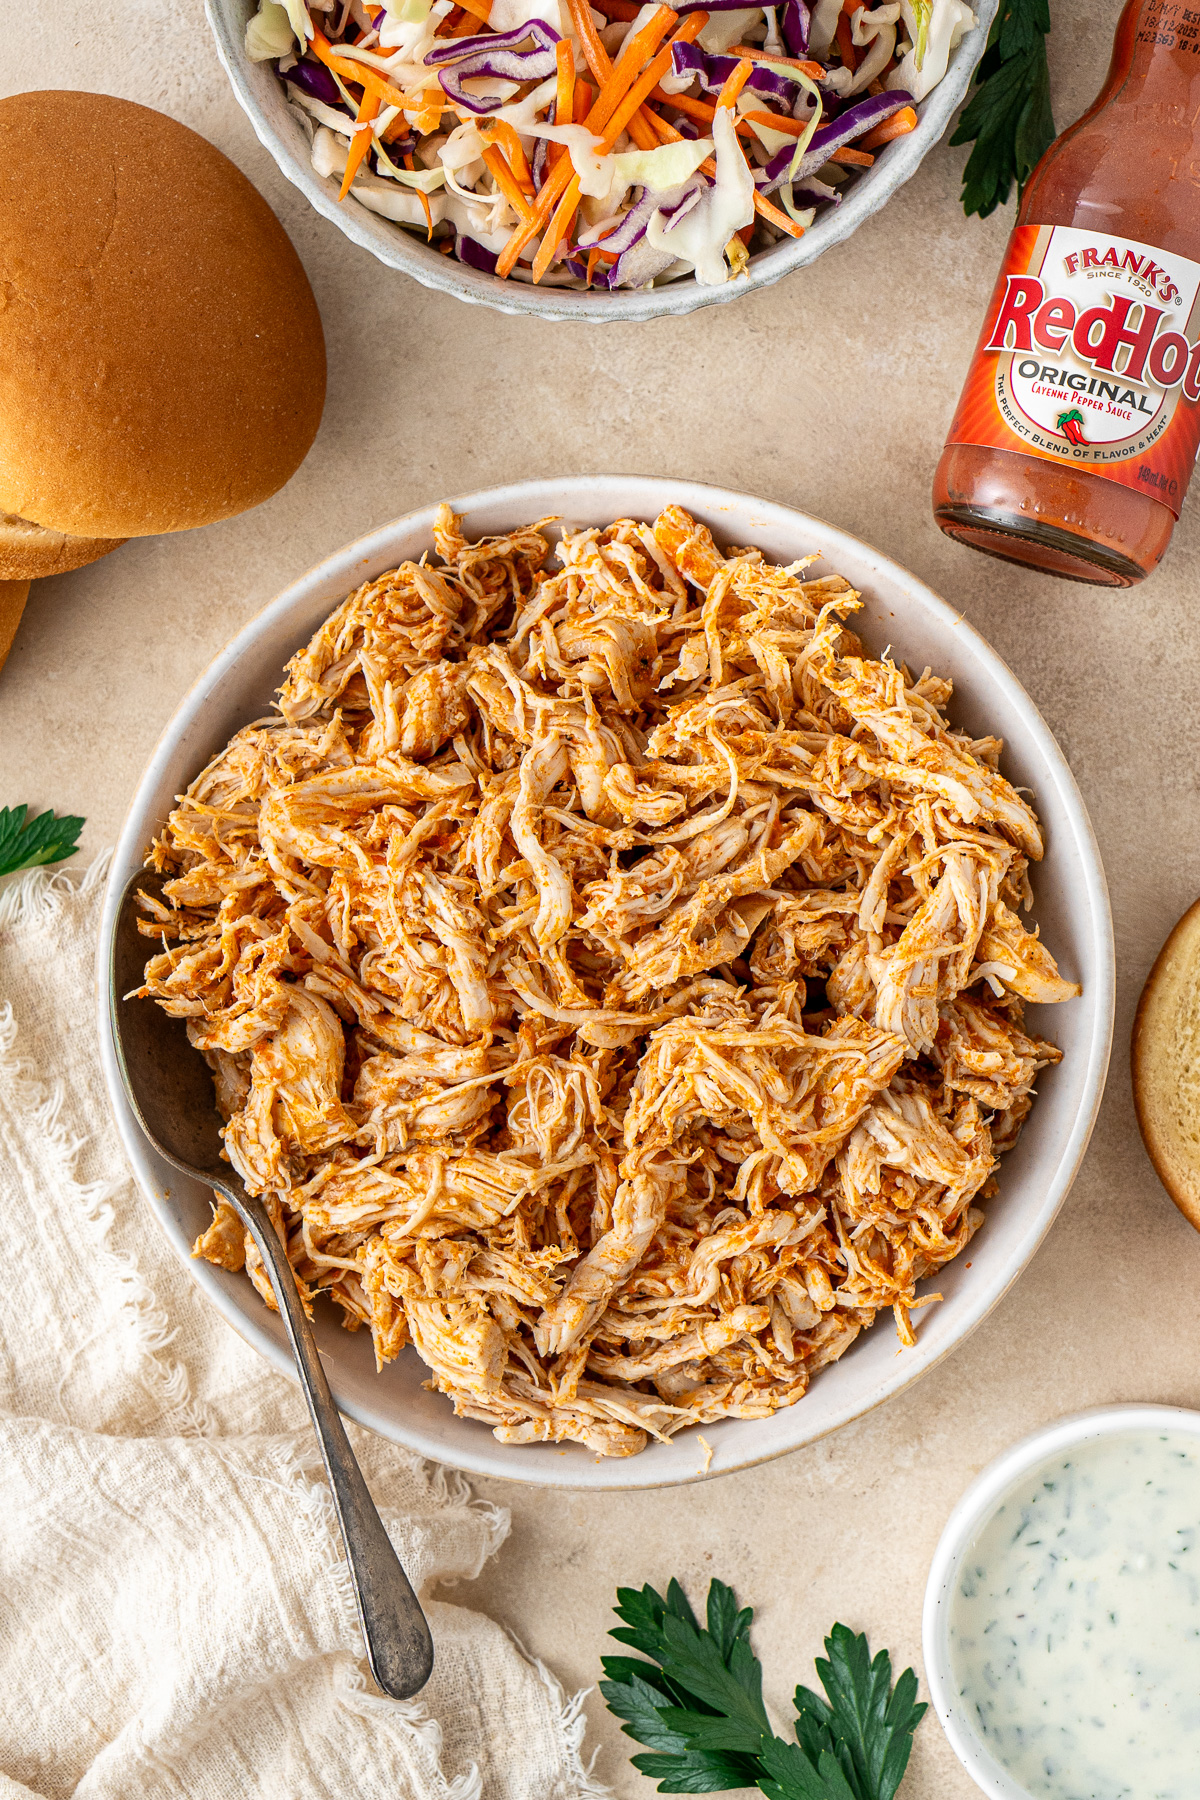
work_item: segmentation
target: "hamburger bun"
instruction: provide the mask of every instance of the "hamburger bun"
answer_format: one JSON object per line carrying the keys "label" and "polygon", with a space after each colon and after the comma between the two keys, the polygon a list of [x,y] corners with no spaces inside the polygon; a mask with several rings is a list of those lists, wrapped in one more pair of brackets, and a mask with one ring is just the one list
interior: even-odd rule
{"label": "hamburger bun", "polygon": [[29,581],[0,580],[0,670],[3,669],[27,600],[30,585]]}
{"label": "hamburger bun", "polygon": [[0,513],[0,582],[21,582],[67,572],[96,560],[116,548],[125,539],[76,537],[38,525],[14,515]]}
{"label": "hamburger bun", "polygon": [[1148,1154],[1168,1194],[1194,1227],[1200,1230],[1200,900],[1178,922],[1160,952],[1145,985],[1134,1022],[1131,1050],[1133,1090],[1137,1119]]}
{"label": "hamburger bun", "polygon": [[270,497],[298,467],[315,437],[325,398],[325,352],[319,314],[301,263],[270,208],[233,163],[197,134],[155,110],[103,95],[47,90],[0,99],[0,511],[92,544],[185,529],[229,517]]}

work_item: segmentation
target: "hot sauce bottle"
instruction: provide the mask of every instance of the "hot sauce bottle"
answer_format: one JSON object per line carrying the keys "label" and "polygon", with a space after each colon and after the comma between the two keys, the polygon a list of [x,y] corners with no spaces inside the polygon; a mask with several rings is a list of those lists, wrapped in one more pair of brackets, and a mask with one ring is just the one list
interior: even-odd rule
{"label": "hot sauce bottle", "polygon": [[1154,570],[1170,541],[1200,444],[1200,0],[1127,0],[1118,26],[1107,82],[1089,110],[1051,145],[1030,177],[934,484],[934,516],[944,532],[990,554],[1064,577],[1116,587],[1130,586]]}

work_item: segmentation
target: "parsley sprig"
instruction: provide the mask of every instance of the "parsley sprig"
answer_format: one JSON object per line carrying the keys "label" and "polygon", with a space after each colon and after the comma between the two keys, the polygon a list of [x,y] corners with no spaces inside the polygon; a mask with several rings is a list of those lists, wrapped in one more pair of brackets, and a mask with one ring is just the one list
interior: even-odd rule
{"label": "parsley sprig", "polygon": [[0,808],[0,877],[20,870],[62,861],[75,850],[80,832],[85,822],[83,818],[70,816],[56,817],[51,809],[27,820],[28,806],[21,805],[13,808]]}
{"label": "parsley sprig", "polygon": [[611,1711],[624,1722],[623,1732],[648,1749],[630,1760],[665,1793],[703,1793],[756,1786],[771,1800],[892,1800],[908,1765],[913,1733],[927,1707],[916,1702],[917,1682],[911,1668],[892,1687],[890,1655],[882,1650],[871,1660],[866,1638],[837,1623],[825,1641],[826,1657],[815,1660],[825,1698],[801,1685],[795,1690],[795,1743],[775,1737],[761,1698],[762,1669],[749,1644],[752,1610],[739,1607],[732,1589],[714,1579],[708,1593],[706,1629],[700,1625],[679,1583],[672,1578],[665,1599],[652,1588],[618,1590],[616,1613],[625,1622],[609,1634],[642,1656],[605,1656],[600,1688]]}
{"label": "parsley sprig", "polygon": [[974,91],[949,142],[953,145],[975,143],[964,170],[962,202],[965,213],[986,216],[1006,201],[1015,180],[1019,196],[1032,170],[1056,135],[1051,104],[1045,39],[1050,30],[1049,0],[1001,0],[983,56],[976,70]]}

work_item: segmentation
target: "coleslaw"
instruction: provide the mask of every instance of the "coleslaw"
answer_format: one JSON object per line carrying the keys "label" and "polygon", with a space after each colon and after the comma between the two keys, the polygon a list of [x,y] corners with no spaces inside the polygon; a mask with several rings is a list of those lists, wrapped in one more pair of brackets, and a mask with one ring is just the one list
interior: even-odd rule
{"label": "coleslaw", "polygon": [[274,62],[310,138],[313,169],[339,181],[339,196],[424,236],[440,252],[498,278],[574,288],[643,288],[690,275],[702,285],[719,285],[743,274],[751,256],[786,236],[801,237],[821,209],[840,205],[842,186],[887,143],[916,127],[918,105],[945,74],[953,49],[976,20],[965,0],[885,0],[871,8],[852,0],[786,0],[772,6],[635,4],[628,0],[501,0],[261,0],[245,30],[248,56]]}

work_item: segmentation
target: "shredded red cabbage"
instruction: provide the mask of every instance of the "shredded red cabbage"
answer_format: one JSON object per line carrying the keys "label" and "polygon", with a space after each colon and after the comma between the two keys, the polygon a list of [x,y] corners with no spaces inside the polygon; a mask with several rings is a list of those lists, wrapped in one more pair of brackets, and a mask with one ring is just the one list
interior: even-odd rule
{"label": "shredded red cabbage", "polygon": [[285,72],[284,79],[296,86],[311,97],[329,105],[345,110],[342,96],[331,72],[323,64],[301,61]]}
{"label": "shredded red cabbage", "polygon": [[552,49],[560,40],[560,34],[543,19],[535,19],[506,33],[489,33],[448,40],[436,44],[423,60],[427,66],[436,66],[474,55],[481,51],[491,52],[515,48],[524,41],[531,39],[539,49]]}
{"label": "shredded red cabbage", "polygon": [[786,0],[780,24],[783,39],[791,55],[804,60],[808,55],[811,18],[810,9],[804,0]]}
{"label": "shredded red cabbage", "polygon": [[[737,56],[705,53],[696,43],[676,42],[671,47],[674,72],[678,75],[694,75],[706,91],[718,93],[739,62]],[[801,83],[774,70],[757,64],[746,82],[746,87],[779,100],[790,110],[801,88]]]}
{"label": "shredded red cabbage", "polygon": [[456,233],[455,254],[458,260],[479,271],[494,275],[496,271],[497,254],[488,250],[474,239],[462,233]]}
{"label": "shredded red cabbage", "polygon": [[[811,175],[827,161],[832,152],[850,143],[903,107],[914,104],[912,95],[898,89],[866,97],[847,108],[835,122],[819,126],[804,153],[792,180],[798,182]],[[766,196],[788,180],[795,147],[787,144],[767,163],[763,172],[765,178],[758,190]]]}

